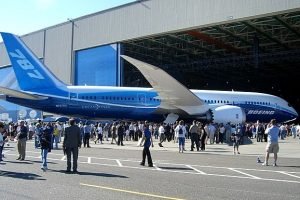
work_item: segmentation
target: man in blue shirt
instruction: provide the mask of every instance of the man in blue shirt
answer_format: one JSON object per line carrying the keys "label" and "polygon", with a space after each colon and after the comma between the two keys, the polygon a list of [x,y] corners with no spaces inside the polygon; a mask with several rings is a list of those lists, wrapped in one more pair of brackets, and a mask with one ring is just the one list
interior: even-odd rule
{"label": "man in blue shirt", "polygon": [[268,166],[268,162],[269,156],[270,153],[274,153],[274,162],[273,166],[277,166],[277,154],[279,151],[278,139],[280,130],[279,129],[276,125],[276,120],[274,119],[272,119],[268,126],[268,127],[266,130],[266,134],[268,134],[268,143],[266,147],[266,152],[265,161],[263,164],[263,165]]}
{"label": "man in blue shirt", "polygon": [[[140,164],[140,165],[144,166],[145,164],[146,155],[148,160],[148,165],[149,167],[153,167],[153,164],[149,148],[150,148],[150,146],[154,147],[152,139],[152,137],[151,133],[149,129],[149,125],[146,121],[144,127],[143,139],[141,140],[146,142],[144,142],[143,156],[142,161]],[[142,145],[142,142],[141,143]]]}

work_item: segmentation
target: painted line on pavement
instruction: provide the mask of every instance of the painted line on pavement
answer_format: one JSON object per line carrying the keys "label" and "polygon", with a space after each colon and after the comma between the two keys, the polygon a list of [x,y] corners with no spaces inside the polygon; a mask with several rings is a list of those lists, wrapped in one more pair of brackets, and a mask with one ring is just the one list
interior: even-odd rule
{"label": "painted line on pavement", "polygon": [[[123,167],[127,168],[144,170],[148,170],[164,172],[171,173],[191,174],[201,175],[214,176],[220,177],[235,178],[247,179],[254,180],[270,181],[281,182],[292,183],[296,183],[300,184],[300,181],[289,180],[279,179],[262,178],[253,176],[252,177],[248,173],[247,177],[243,176],[238,176],[222,174],[211,174],[205,173],[207,174],[201,174],[198,172],[192,172],[173,170],[168,170],[164,169],[158,170],[155,168],[150,168],[131,166],[124,166],[123,164]],[[95,165],[113,167],[119,167],[119,165],[107,164],[95,163],[91,163],[90,164],[91,165]],[[65,162],[66,160],[57,159],[48,157],[47,160],[63,161]],[[39,157],[33,156],[25,156],[31,158],[39,159]],[[78,163],[87,164],[89,164],[89,163],[85,162],[82,162],[78,161]],[[279,171],[273,171],[269,170],[267,171],[274,172],[281,172]],[[223,169],[228,169],[230,168],[220,167]],[[17,155],[15,154],[6,154],[9,155]],[[241,169],[245,170],[246,169],[240,168]],[[231,168],[234,169],[238,169],[236,168]],[[196,165],[192,165],[190,166],[194,166]]]}
{"label": "painted line on pavement", "polygon": [[186,167],[187,167],[194,170],[195,171],[201,174],[205,175],[206,173],[195,168],[190,165],[186,165]]}
{"label": "painted line on pavement", "polygon": [[116,159],[116,161],[119,167],[123,167],[122,162],[121,164],[120,160]]}
{"label": "painted line on pavement", "polygon": [[261,179],[261,178],[247,173],[243,172],[240,171],[233,168],[228,168],[228,169],[238,173],[240,173],[247,176],[251,177],[255,179]]}
{"label": "painted line on pavement", "polygon": [[154,168],[157,170],[163,170],[157,166],[157,164],[153,164]]}
{"label": "painted line on pavement", "polygon": [[300,178],[300,177],[295,175],[284,172],[279,172],[281,173],[292,177],[299,178]]}
{"label": "painted line on pavement", "polygon": [[97,188],[109,190],[114,191],[126,193],[142,196],[146,196],[151,197],[162,199],[177,200],[185,200],[183,199],[174,197],[170,197],[158,195],[148,193],[133,191],[121,189],[109,187],[97,185],[93,185],[82,183],[79,184],[83,186],[84,186]]}
{"label": "painted line on pavement", "polygon": [[88,157],[88,159],[87,163],[91,164],[92,162],[91,161],[91,157]]}

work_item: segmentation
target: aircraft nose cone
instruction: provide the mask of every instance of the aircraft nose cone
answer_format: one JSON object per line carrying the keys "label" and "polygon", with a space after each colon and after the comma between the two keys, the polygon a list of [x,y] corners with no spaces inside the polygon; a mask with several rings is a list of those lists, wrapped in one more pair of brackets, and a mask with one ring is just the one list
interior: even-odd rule
{"label": "aircraft nose cone", "polygon": [[299,118],[297,117],[299,116],[297,111],[293,108],[292,110],[293,112],[292,116],[295,118]]}

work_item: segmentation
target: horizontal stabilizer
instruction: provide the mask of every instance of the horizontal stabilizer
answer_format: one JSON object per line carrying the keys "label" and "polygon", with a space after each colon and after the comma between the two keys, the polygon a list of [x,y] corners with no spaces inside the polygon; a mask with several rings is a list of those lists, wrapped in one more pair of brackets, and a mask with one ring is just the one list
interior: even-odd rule
{"label": "horizontal stabilizer", "polygon": [[3,87],[0,87],[0,93],[13,97],[25,99],[32,100],[43,100],[48,98],[49,97],[45,97],[31,94],[24,92],[11,89]]}

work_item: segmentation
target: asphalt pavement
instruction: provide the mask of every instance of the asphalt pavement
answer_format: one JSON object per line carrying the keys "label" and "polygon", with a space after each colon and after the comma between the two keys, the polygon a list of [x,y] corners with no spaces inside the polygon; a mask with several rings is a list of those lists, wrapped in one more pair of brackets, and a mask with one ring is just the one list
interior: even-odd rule
{"label": "asphalt pavement", "polygon": [[[278,167],[264,166],[256,162],[258,156],[263,160],[266,143],[254,143],[246,145],[240,145],[240,155],[233,155],[232,146],[224,144],[207,145],[206,152],[189,151],[190,141],[186,145],[186,150],[183,154],[178,152],[178,144],[173,142],[164,142],[163,147],[159,147],[156,140],[151,152],[154,163],[154,168],[139,165],[141,159],[142,147],[138,147],[136,142],[124,141],[125,146],[118,146],[106,141],[102,144],[95,144],[91,141],[91,148],[81,148],[79,155],[78,173],[65,173],[66,167],[66,159],[61,148],[48,154],[48,170],[45,172],[41,170],[40,149],[34,149],[32,140],[27,143],[26,161],[17,161],[16,142],[9,142],[10,146],[6,146],[4,150],[5,158],[0,164],[0,199],[100,199],[215,199],[299,199],[300,193],[299,189],[300,184],[299,139],[289,138],[280,142],[280,147]],[[271,154],[270,165],[273,158]]]}

